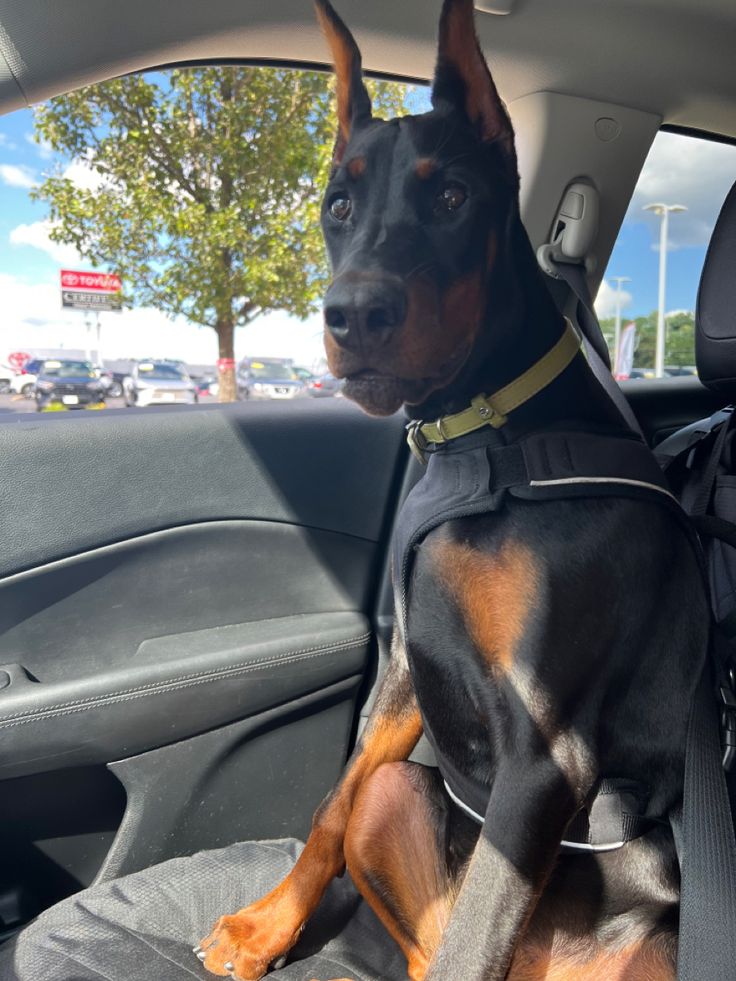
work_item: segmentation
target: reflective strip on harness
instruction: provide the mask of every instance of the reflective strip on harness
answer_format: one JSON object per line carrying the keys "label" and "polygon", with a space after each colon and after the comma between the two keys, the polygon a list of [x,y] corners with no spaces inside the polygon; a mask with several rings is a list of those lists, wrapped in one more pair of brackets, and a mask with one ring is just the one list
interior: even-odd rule
{"label": "reflective strip on harness", "polygon": [[[593,833],[596,825],[595,813],[599,800],[607,797],[615,799],[619,812],[614,820],[621,833],[613,840],[604,842],[562,839],[559,846],[563,852],[586,853],[603,853],[618,850],[628,842],[640,836],[650,829],[652,822],[638,814],[626,812],[624,803],[627,799],[630,804],[634,796],[634,784],[629,781],[602,781],[599,795],[594,798],[586,815],[586,821],[589,829],[588,834]],[[447,779],[443,779],[445,790],[452,801],[470,818],[479,825],[484,825],[484,817],[462,800],[449,784]],[[609,814],[608,826],[612,824]],[[640,797],[640,806],[644,805]]]}
{"label": "reflective strip on harness", "polygon": [[560,478],[549,480],[529,480],[529,487],[550,487],[577,484],[588,484],[592,485],[603,484],[619,484],[642,488],[658,492],[667,496],[677,504],[677,500],[671,492],[660,486],[643,481],[633,479],[604,477],[578,477],[574,478]]}

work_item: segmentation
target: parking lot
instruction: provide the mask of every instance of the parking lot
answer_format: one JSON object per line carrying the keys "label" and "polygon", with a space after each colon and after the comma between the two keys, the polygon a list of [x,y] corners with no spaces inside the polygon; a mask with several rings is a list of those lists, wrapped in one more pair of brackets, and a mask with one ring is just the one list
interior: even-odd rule
{"label": "parking lot", "polygon": [[[6,414],[36,413],[36,404],[33,398],[29,399],[18,395],[6,394],[0,395],[0,422]],[[108,399],[106,403],[106,408],[124,408],[124,402],[122,398]]]}

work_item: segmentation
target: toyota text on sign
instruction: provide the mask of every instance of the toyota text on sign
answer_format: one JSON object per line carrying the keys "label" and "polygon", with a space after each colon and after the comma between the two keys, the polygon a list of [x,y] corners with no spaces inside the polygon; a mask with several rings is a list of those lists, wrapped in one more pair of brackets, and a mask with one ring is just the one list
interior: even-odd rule
{"label": "toyota text on sign", "polygon": [[88,272],[68,270],[61,270],[61,285],[63,289],[72,290],[91,291],[105,293],[119,293],[122,289],[122,282],[120,277],[115,274]]}

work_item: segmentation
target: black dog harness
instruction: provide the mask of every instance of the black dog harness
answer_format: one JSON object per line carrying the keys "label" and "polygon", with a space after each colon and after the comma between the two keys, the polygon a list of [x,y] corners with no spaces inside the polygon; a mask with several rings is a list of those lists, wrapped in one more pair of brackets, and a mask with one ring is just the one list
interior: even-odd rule
{"label": "black dog harness", "polygon": [[[626,497],[658,503],[685,518],[651,452],[639,436],[627,429],[591,432],[551,430],[529,434],[509,443],[491,425],[439,445],[422,445],[422,455],[427,457],[427,471],[409,494],[401,510],[393,542],[392,565],[397,621],[403,637],[406,632],[407,601],[415,550],[429,532],[448,520],[500,510],[506,496],[532,501],[581,498],[581,504],[592,497]],[[573,821],[562,844],[565,851],[610,851],[650,829],[653,819],[645,818],[647,790],[626,779],[602,779],[590,804]],[[425,718],[424,731],[433,748],[449,796],[470,817],[482,824],[491,789],[460,772],[441,751]]]}

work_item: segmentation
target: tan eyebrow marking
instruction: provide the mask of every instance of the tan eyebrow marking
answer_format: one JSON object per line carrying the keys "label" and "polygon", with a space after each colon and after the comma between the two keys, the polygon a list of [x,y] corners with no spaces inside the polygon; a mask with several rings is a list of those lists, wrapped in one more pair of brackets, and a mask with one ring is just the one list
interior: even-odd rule
{"label": "tan eyebrow marking", "polygon": [[355,179],[359,178],[366,170],[367,163],[365,157],[358,156],[351,159],[346,166],[349,174]]}
{"label": "tan eyebrow marking", "polygon": [[415,172],[418,177],[423,180],[429,179],[433,175],[437,168],[437,163],[432,157],[419,158],[415,166]]}

